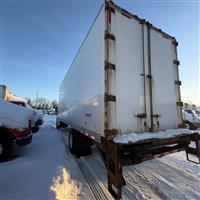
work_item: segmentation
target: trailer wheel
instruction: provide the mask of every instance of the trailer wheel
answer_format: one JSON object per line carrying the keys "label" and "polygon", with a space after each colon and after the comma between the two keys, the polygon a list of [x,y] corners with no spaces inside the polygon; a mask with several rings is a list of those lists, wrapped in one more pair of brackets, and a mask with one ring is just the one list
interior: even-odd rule
{"label": "trailer wheel", "polygon": [[10,151],[12,147],[13,140],[5,133],[6,134],[2,134],[2,136],[0,138],[0,159],[6,158],[10,152]]}
{"label": "trailer wheel", "polygon": [[69,133],[69,151],[77,157],[89,155],[91,154],[91,149],[92,143],[90,139],[85,136],[81,133],[74,129],[72,129]]}
{"label": "trailer wheel", "polygon": [[74,154],[74,139],[73,130],[71,130],[69,132],[69,136],[68,141],[69,151],[72,153],[70,154]]}
{"label": "trailer wheel", "polygon": [[198,128],[194,125],[192,125],[194,124],[189,121],[185,121],[185,123],[186,127],[187,127],[191,130],[196,130]]}

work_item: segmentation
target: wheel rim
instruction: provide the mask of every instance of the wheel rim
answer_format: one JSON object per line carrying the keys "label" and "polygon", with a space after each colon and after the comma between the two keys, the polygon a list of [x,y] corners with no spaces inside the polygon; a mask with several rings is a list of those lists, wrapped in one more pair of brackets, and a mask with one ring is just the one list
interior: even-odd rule
{"label": "wheel rim", "polygon": [[3,152],[3,147],[1,143],[0,146],[0,156]]}

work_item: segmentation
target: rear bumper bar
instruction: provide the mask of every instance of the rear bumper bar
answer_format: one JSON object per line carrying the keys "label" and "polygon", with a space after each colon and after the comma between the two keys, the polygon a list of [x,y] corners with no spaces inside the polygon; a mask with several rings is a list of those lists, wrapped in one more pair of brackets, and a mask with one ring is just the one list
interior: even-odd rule
{"label": "rear bumper bar", "polygon": [[[199,142],[200,140],[200,135],[197,133],[191,133],[191,134],[176,136],[171,138],[146,140],[141,141],[134,143],[124,144],[114,143],[113,141],[109,141],[104,138],[101,138],[100,154],[103,160],[107,170],[108,184],[108,189],[115,199],[121,199],[122,187],[126,184],[122,174],[122,167],[127,165],[131,165],[140,163],[144,161],[162,157],[171,153],[182,151],[186,151],[187,160],[192,161],[189,159],[189,155],[197,156],[198,162],[199,165],[200,161],[200,146]],[[189,146],[191,142],[195,142],[196,148],[191,147]]]}
{"label": "rear bumper bar", "polygon": [[[160,157],[162,157],[168,154],[181,151],[186,151],[190,148],[189,146],[190,142],[194,141],[198,141],[200,140],[200,136],[197,132],[192,134],[177,136],[172,138],[162,139],[156,139],[148,141],[142,141],[137,143],[123,144],[117,145],[118,152],[118,156],[120,161],[122,165],[131,165],[135,164],[148,160]],[[197,151],[193,151],[195,156],[199,156],[199,155]]]}

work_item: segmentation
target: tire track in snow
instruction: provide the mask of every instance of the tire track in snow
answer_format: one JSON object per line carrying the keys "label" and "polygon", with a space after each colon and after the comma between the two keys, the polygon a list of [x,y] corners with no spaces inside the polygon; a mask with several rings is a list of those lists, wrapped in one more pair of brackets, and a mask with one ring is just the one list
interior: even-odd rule
{"label": "tire track in snow", "polygon": [[165,161],[164,162],[176,167],[176,168],[180,169],[180,168],[184,169],[184,173],[188,173],[195,178],[196,178],[196,173],[200,178],[200,168],[198,164],[195,164],[186,160],[186,157],[185,152],[178,152],[180,153],[172,154],[161,159],[161,161]]}
{"label": "tire track in snow", "polygon": [[[175,166],[170,165],[166,162],[162,160],[159,160],[160,165],[163,165],[169,172],[169,174],[172,174],[174,171],[176,175],[175,179],[173,175],[172,181],[177,188],[177,191],[180,191],[179,188],[183,190],[188,196],[187,197],[192,195],[191,199],[200,199],[200,177],[197,175],[195,176],[189,172],[184,170],[183,168],[178,168]],[[168,177],[164,174],[162,175],[166,178]]]}
{"label": "tire track in snow", "polygon": [[131,167],[134,172],[132,172],[138,175],[147,182],[149,182],[150,187],[158,188],[157,189],[157,191],[163,193],[167,198],[172,199],[200,199],[198,179],[194,179],[191,181],[187,181],[190,180],[190,177],[186,176],[182,173],[181,174],[177,171],[175,170],[173,166],[160,163],[161,161],[156,160],[150,162],[145,166],[143,165],[142,164],[138,170],[136,167]]}
{"label": "tire track in snow", "polygon": [[85,165],[84,161],[83,163],[81,159],[75,158],[76,161],[81,171],[85,178],[85,179],[87,182],[93,194],[96,199],[106,200],[110,200],[110,198],[106,197],[109,195],[106,195],[99,183],[99,181],[97,181],[96,177],[91,173],[90,169],[88,169],[87,165]]}
{"label": "tire track in snow", "polygon": [[176,191],[174,195],[173,193],[173,198],[170,197],[170,191],[173,191],[173,186],[167,182],[167,181],[163,179],[163,177],[158,176],[154,176],[152,171],[150,170],[139,170],[135,169],[134,172],[134,176],[133,174],[130,170],[129,175],[132,176],[133,179],[135,175],[140,177],[145,183],[146,184],[156,193],[160,196],[160,199],[168,199],[166,200],[173,199],[184,199],[182,195],[177,194],[177,192]]}
{"label": "tire track in snow", "polygon": [[[93,175],[93,176],[97,181],[98,179],[98,183],[106,195],[109,199],[113,199],[111,195],[108,191],[107,184],[107,179],[106,170],[102,160],[96,148],[93,148],[93,152],[91,156],[88,156],[82,157],[82,161],[84,161],[84,163],[82,164],[86,165]],[[129,188],[125,187],[123,188],[122,199],[127,200],[137,200],[142,199],[141,196],[136,195],[134,194],[138,191],[134,190],[130,190]],[[93,167],[90,167],[91,166]]]}
{"label": "tire track in snow", "polygon": [[[76,163],[80,170],[86,182],[89,189],[93,196],[92,199],[95,199],[100,200],[98,199],[105,200],[111,200],[113,199],[109,192],[104,188],[103,184],[97,176],[95,176],[92,170],[87,161],[87,160],[84,159],[85,157],[78,158],[72,155],[71,154],[68,150],[68,136],[67,138],[68,132],[63,132],[64,140],[64,142],[66,145],[67,152],[68,156],[72,157],[74,161]],[[94,163],[94,159],[93,162],[91,165],[92,167]],[[90,157],[91,156],[86,156],[86,157]]]}
{"label": "tire track in snow", "polygon": [[[74,158],[75,161],[79,167],[91,191],[95,198],[95,199],[112,200],[113,198],[109,192],[107,188],[107,181],[106,170],[98,152],[97,148],[93,148],[92,151],[92,155],[88,156],[81,157],[80,159],[75,157],[71,155],[70,156]],[[122,199],[127,200],[141,200],[143,199],[141,195],[136,193],[138,193],[138,191],[137,190],[133,188],[131,189],[127,187],[124,187],[123,190]],[[68,148],[68,139],[67,134],[63,132],[64,138],[64,143],[66,144],[66,148]],[[70,154],[68,150],[66,151]]]}
{"label": "tire track in snow", "polygon": [[136,169],[133,171],[129,169],[126,168],[124,171],[124,175],[127,185],[129,188],[133,188],[136,192],[136,193],[139,197],[139,199],[150,199],[155,200],[163,199],[168,200],[169,198],[164,194],[158,191],[156,187],[150,183],[151,182],[147,180],[149,179],[144,179],[144,177],[139,175],[136,171],[138,170]]}

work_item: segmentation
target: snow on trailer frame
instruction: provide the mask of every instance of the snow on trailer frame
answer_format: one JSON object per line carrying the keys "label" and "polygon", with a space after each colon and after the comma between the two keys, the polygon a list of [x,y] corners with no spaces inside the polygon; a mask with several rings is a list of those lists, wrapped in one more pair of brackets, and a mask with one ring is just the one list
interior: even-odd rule
{"label": "snow on trailer frame", "polygon": [[[98,148],[107,170],[108,184],[108,189],[115,199],[121,199],[122,187],[126,184],[122,174],[122,166],[136,164],[147,160],[161,157],[171,153],[182,151],[186,151],[188,161],[190,154],[200,157],[199,140],[199,133],[189,132],[180,129],[179,134],[173,134],[168,137],[162,137],[166,133],[163,131],[160,138],[153,136],[149,138],[142,138],[137,141],[129,141],[128,143],[116,142],[119,135],[126,135],[127,137],[132,133],[142,134],[142,132],[155,132],[169,129],[182,128],[183,124],[181,108],[183,104],[181,101],[180,88],[181,82],[179,79],[178,66],[180,63],[177,57],[177,49],[178,43],[175,38],[158,29],[148,22],[124,10],[110,1],[105,1],[84,41],[60,87],[59,110],[59,114],[57,120],[57,126],[69,125],[72,129],[69,135],[69,145],[70,151],[78,156],[85,155],[91,153],[90,144],[86,138],[90,138],[96,144]],[[131,74],[138,74],[135,82],[130,80],[125,83],[124,79],[130,79]],[[188,147],[191,141],[195,142],[196,148]],[[169,77],[162,86],[162,81],[167,74]],[[130,85],[138,85],[132,90],[130,90]],[[135,44],[131,46],[130,41],[132,37]],[[133,66],[141,66],[141,69],[133,69]],[[129,77],[119,77],[126,75],[128,71]],[[134,112],[130,109],[132,107],[136,108]],[[163,55],[169,55],[169,59]],[[161,56],[161,61],[157,58]],[[171,96],[171,100],[167,97]]]}

